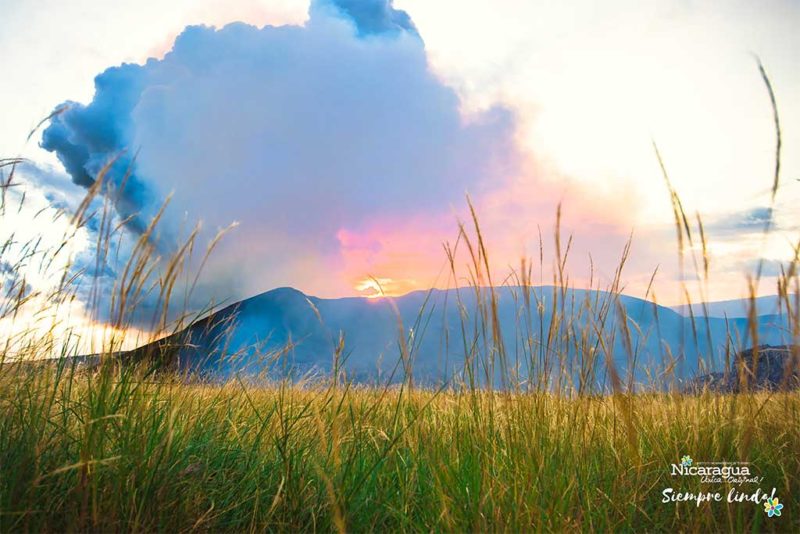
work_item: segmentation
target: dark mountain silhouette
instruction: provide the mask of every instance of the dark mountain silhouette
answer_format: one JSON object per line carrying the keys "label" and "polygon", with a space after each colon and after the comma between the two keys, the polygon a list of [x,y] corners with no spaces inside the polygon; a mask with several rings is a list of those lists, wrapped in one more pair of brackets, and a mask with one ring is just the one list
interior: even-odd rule
{"label": "dark mountain silhouette", "polygon": [[[161,359],[176,368],[220,380],[264,373],[276,377],[300,377],[310,373],[326,375],[336,366],[357,381],[402,380],[405,368],[413,371],[414,381],[432,384],[472,377],[479,385],[536,382],[544,377],[547,384],[570,382],[576,387],[608,388],[607,356],[625,384],[664,384],[674,379],[681,381],[725,368],[725,361],[750,343],[746,319],[701,318],[693,322],[672,310],[640,299],[598,291],[572,289],[505,287],[495,289],[497,322],[493,318],[490,288],[470,288],[414,292],[394,299],[339,298],[329,299],[310,297],[292,288],[275,289],[221,309],[173,335],[125,354],[125,359]],[[759,317],[758,341],[773,344],[786,343],[784,320],[777,316]]]}
{"label": "dark mountain silhouette", "polygon": [[722,372],[716,372],[702,375],[694,379],[687,384],[686,391],[698,393],[706,389],[717,392],[732,393],[746,391],[770,391],[796,389],[800,386],[800,369],[798,365],[800,353],[800,347],[788,345],[780,346],[761,345],[758,347],[745,350],[737,354],[733,360],[730,368]]}

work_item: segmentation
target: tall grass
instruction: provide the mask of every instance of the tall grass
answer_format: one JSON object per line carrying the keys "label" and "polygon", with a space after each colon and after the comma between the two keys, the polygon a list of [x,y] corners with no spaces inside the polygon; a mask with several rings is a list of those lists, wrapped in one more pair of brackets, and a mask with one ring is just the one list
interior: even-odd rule
{"label": "tall grass", "polygon": [[[589,292],[577,300],[566,268],[572,238],[563,239],[557,211],[550,294],[534,290],[536,267],[544,273],[544,246],[501,281],[490,271],[489,247],[470,202],[470,221],[462,223],[455,243],[445,245],[452,291],[446,304],[459,310],[459,328],[442,334],[446,355],[455,335],[464,351],[463,368],[435,388],[414,383],[413,369],[432,310],[426,302],[413,325],[403,325],[398,312],[398,363],[383,384],[357,385],[344,371],[348,347],[341,336],[331,357],[333,370],[328,380],[298,381],[267,379],[257,384],[237,377],[224,384],[204,384],[170,372],[164,343],[127,357],[121,353],[146,301],[150,315],[145,344],[177,332],[207,311],[188,309],[198,275],[188,267],[201,265],[217,241],[198,254],[196,231],[167,258],[152,245],[160,214],[131,245],[112,289],[95,285],[87,295],[103,335],[93,358],[80,360],[58,313],[13,332],[0,356],[0,531],[121,531],[261,530],[544,531],[649,531],[800,530],[797,495],[800,479],[800,396],[792,392],[721,394],[706,390],[690,396],[675,388],[644,391],[633,377],[642,351],[620,298],[630,243],[625,247],[611,282],[604,286],[590,273]],[[114,219],[113,194],[103,177],[111,162],[71,217],[64,245],[41,251],[37,242],[20,243],[12,237],[0,248],[0,258],[15,271],[4,275],[0,319],[10,325],[44,303],[56,309],[86,294],[71,258],[56,263],[77,230],[95,221],[96,271],[115,254],[125,223]],[[669,469],[685,453],[705,461],[750,462],[762,482],[758,486],[714,485],[723,492],[774,488],[784,505],[782,517],[768,519],[761,504],[717,502],[662,502],[664,488],[697,494],[710,489],[697,478],[675,479]],[[687,216],[658,154],[673,207],[681,264],[687,252],[702,289],[708,285],[709,262],[702,219]],[[800,335],[799,244],[776,287],[794,345]],[[20,160],[1,160],[2,211],[26,201],[13,178]],[[47,294],[37,294],[24,279],[33,258],[44,273],[57,264],[59,283]],[[503,324],[498,314],[498,285],[512,286],[519,312],[514,325]],[[757,345],[756,292],[761,270],[749,282],[751,296],[750,343]],[[658,380],[674,376],[681,356],[665,348]],[[612,357],[616,345],[624,346],[628,362],[621,370]],[[464,303],[474,297],[478,312],[469,314]],[[514,346],[507,345],[506,329],[515,328]],[[728,357],[737,348],[733,339],[723,349]],[[715,366],[711,353],[698,371]]]}
{"label": "tall grass", "polygon": [[[264,388],[243,387],[235,383],[214,387],[162,381],[77,377],[68,368],[6,379],[3,384],[4,415],[0,438],[3,447],[2,530],[184,531],[189,530],[448,530],[696,530],[705,531],[767,529],[794,530],[798,523],[796,508],[800,401],[796,394],[728,396],[639,395],[636,399],[631,428],[624,424],[627,409],[610,396],[567,398],[545,394],[512,394],[379,390],[354,386],[304,389],[286,383]],[[781,518],[769,524],[760,506],[718,503],[662,504],[661,493],[667,486],[700,493],[700,484],[671,481],[668,467],[689,450],[695,458],[750,460],[787,505]]]}

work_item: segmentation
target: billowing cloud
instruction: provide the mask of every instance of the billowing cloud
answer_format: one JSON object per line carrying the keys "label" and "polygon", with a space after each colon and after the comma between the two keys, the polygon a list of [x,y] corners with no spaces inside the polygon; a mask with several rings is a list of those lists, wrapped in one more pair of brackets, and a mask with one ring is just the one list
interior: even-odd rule
{"label": "billowing cloud", "polygon": [[76,184],[90,188],[107,162],[112,162],[104,190],[133,231],[140,232],[163,202],[174,191],[157,244],[168,252],[196,221],[203,221],[206,239],[236,220],[240,226],[225,238],[209,266],[208,277],[223,293],[208,296],[233,299],[283,284],[322,294],[342,294],[353,290],[353,280],[344,275],[350,243],[342,236],[362,234],[384,221],[416,220],[415,229],[425,232],[425,220],[439,220],[455,205],[463,205],[464,192],[480,193],[501,186],[506,170],[515,168],[519,155],[514,147],[514,119],[508,111],[498,108],[465,120],[457,95],[431,72],[422,41],[408,15],[385,1],[320,1],[313,2],[306,26],[257,27],[235,23],[220,29],[197,26],[186,28],[163,58],[111,68],[97,76],[95,97],[88,105],[66,102],[43,134],[42,147],[54,151]]}
{"label": "billowing cloud", "polygon": [[394,9],[390,0],[312,0],[310,9],[312,18],[332,14],[341,14],[348,18],[355,24],[359,36],[393,34],[406,32],[417,35],[417,31],[410,17],[405,11]]}
{"label": "billowing cloud", "polygon": [[43,134],[41,147],[56,153],[75,184],[88,188],[92,186],[104,170],[103,192],[114,196],[115,204],[120,215],[128,220],[129,227],[140,232],[146,223],[142,220],[142,209],[154,200],[147,187],[135,171],[134,154],[129,150],[131,130],[131,113],[137,102],[143,88],[140,73],[142,69],[134,64],[108,70],[96,79],[96,91],[94,100],[88,107],[72,102],[65,102],[56,109],[56,115]]}

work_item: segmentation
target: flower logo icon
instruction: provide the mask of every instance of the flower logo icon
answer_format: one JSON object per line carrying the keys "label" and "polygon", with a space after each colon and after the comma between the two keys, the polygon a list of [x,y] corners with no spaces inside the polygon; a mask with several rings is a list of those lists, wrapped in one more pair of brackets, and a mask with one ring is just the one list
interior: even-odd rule
{"label": "flower logo icon", "polygon": [[681,459],[681,466],[685,467],[689,467],[691,466],[693,462],[692,458],[688,455],[684,455]]}
{"label": "flower logo icon", "polygon": [[765,513],[767,513],[768,517],[781,516],[781,510],[784,505],[779,503],[779,499],[777,498],[768,498],[764,504],[765,509]]}

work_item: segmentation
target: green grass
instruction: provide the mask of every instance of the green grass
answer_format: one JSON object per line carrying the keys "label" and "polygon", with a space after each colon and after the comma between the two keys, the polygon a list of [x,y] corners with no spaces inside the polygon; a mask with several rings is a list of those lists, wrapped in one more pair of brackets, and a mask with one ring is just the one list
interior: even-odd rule
{"label": "green grass", "polygon": [[[231,383],[224,386],[193,385],[164,379],[149,382],[134,371],[109,369],[96,374],[48,368],[4,376],[0,396],[0,531],[137,531],[384,530],[424,531],[507,530],[687,531],[754,530],[798,531],[800,524],[797,495],[800,485],[800,394],[598,396],[569,398],[544,394],[462,393],[350,387],[273,385],[260,387]],[[749,503],[661,503],[663,488],[699,492],[698,480],[670,476],[670,466],[688,453],[697,461],[749,461],[764,482],[741,488],[774,488],[784,506],[782,517],[768,519],[761,505]]]}

